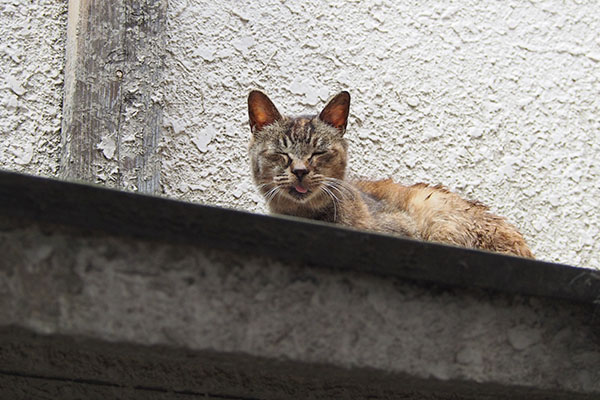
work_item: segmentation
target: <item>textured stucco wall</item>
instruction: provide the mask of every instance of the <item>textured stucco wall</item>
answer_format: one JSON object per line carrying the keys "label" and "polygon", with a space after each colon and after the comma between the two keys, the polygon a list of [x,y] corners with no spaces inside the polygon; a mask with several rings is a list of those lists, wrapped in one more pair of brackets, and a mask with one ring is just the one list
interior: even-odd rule
{"label": "textured stucco wall", "polygon": [[390,177],[404,183],[424,182],[444,184],[470,198],[482,201],[520,227],[540,259],[600,268],[599,212],[600,184],[600,121],[600,15],[597,2],[522,1],[471,1],[449,6],[445,1],[408,2],[380,1],[283,2],[275,1],[214,2],[171,0],[169,6],[165,126],[163,147],[163,184],[167,195],[188,200],[262,212],[266,210],[251,182],[246,151],[249,135],[246,110],[246,95],[254,87],[266,91],[284,113],[299,113],[314,110],[335,92],[347,88],[353,96],[349,129],[352,174],[375,178]]}
{"label": "textured stucco wall", "polygon": [[0,102],[0,168],[51,176],[56,175],[58,167],[63,93],[63,74],[66,31],[66,21],[67,1],[63,0],[0,0]]}

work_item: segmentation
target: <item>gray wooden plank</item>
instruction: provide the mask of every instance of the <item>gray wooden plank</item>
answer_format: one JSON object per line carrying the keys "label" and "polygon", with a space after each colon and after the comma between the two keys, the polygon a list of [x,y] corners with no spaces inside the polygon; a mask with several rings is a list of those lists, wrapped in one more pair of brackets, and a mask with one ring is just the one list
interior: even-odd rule
{"label": "gray wooden plank", "polygon": [[166,0],[123,1],[69,0],[69,9],[65,77],[65,95],[63,110],[62,156],[60,166],[60,175],[64,178],[105,184],[114,187],[152,193],[160,193],[160,160],[158,149],[162,119],[160,92],[165,45],[164,30],[166,14]]}

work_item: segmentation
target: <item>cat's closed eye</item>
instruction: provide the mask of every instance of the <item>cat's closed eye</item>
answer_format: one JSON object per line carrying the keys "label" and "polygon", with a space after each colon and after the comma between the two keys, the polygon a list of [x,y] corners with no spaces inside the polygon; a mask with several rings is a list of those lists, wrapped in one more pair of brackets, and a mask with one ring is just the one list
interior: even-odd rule
{"label": "cat's closed eye", "polygon": [[325,162],[329,160],[337,155],[337,151],[334,149],[328,149],[330,150],[322,151],[317,151],[313,152],[309,159],[310,162],[320,161],[324,161]]}
{"label": "cat's closed eye", "polygon": [[326,151],[316,151],[315,153],[314,151],[308,159],[312,161],[315,157],[326,154],[328,152]]}
{"label": "cat's closed eye", "polygon": [[291,162],[291,158],[290,157],[287,153],[281,152],[275,152],[271,153],[267,153],[263,156],[270,162],[284,165],[289,166]]}

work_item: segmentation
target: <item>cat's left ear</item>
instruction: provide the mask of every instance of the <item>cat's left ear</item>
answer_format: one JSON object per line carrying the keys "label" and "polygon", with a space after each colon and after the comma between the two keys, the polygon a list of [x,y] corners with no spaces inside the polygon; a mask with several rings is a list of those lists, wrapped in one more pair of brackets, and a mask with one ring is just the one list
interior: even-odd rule
{"label": "cat's left ear", "polygon": [[263,128],[265,126],[273,123],[282,118],[278,110],[269,98],[262,92],[255,90],[249,94],[248,101],[248,109],[250,125],[252,133]]}
{"label": "cat's left ear", "polygon": [[346,91],[342,91],[331,100],[329,102],[322,111],[319,117],[322,121],[340,130],[342,134],[345,132],[349,114],[350,98],[350,94]]}

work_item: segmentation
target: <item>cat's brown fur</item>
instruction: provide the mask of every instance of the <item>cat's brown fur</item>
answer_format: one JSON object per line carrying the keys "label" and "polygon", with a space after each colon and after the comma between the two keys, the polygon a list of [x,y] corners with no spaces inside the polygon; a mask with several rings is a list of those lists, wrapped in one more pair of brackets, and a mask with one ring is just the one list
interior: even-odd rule
{"label": "cat's brown fur", "polygon": [[490,213],[487,207],[479,203],[466,200],[440,186],[430,186],[422,183],[405,187],[390,180],[350,182],[344,179],[347,160],[347,142],[343,139],[349,114],[350,94],[342,91],[328,103],[319,116],[293,118],[282,116],[272,102],[262,92],[252,91],[248,99],[249,116],[252,135],[249,148],[254,180],[272,212],[343,224],[352,227],[400,235],[413,238],[482,249],[527,257],[533,257],[521,234],[503,218]]}

